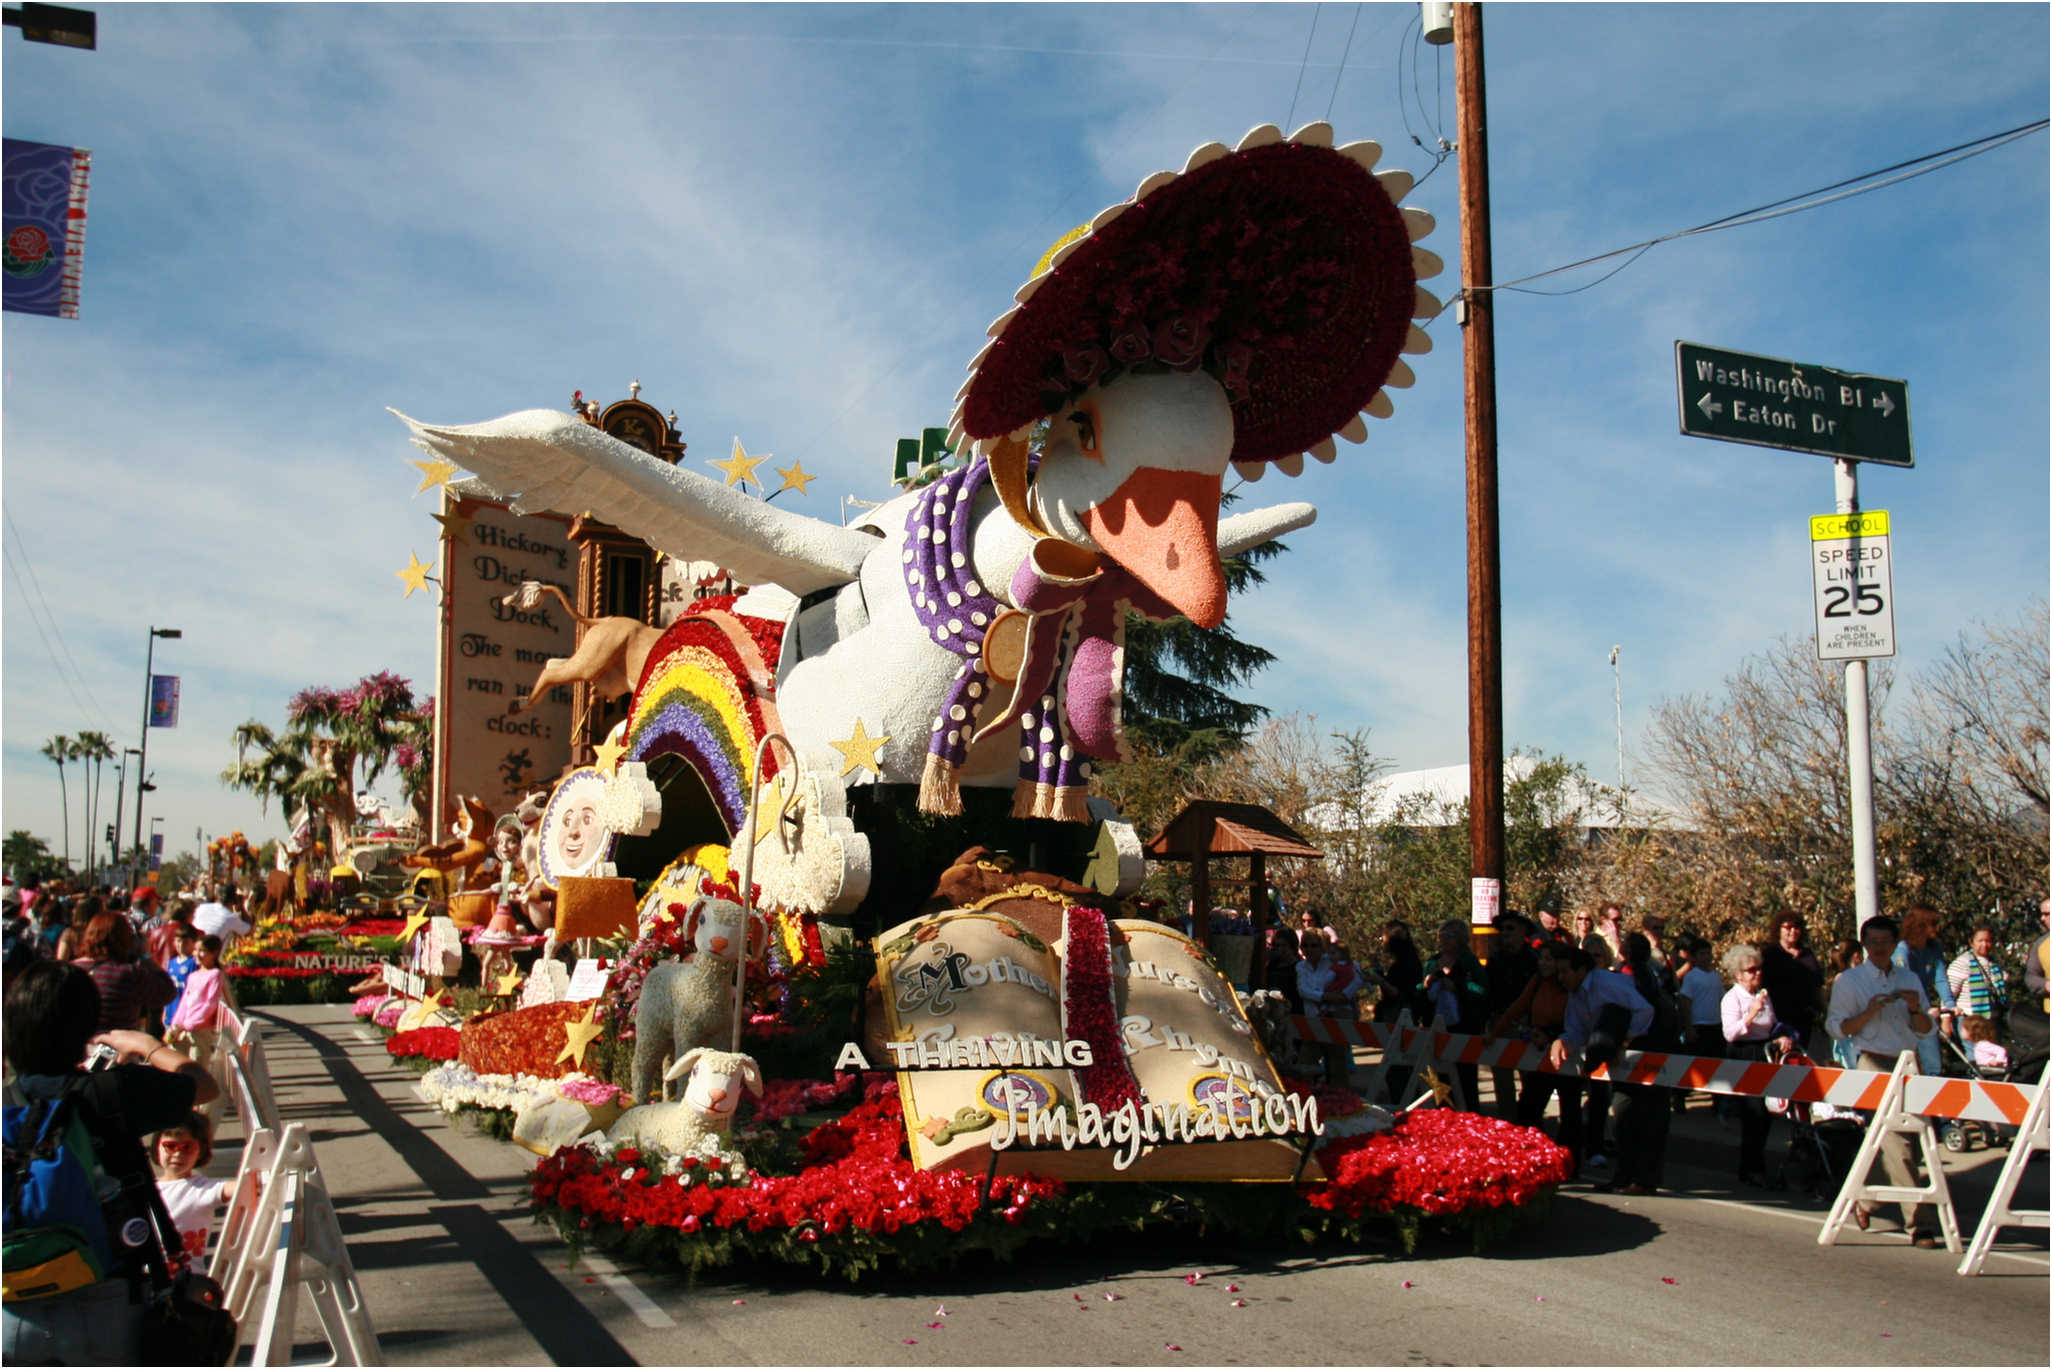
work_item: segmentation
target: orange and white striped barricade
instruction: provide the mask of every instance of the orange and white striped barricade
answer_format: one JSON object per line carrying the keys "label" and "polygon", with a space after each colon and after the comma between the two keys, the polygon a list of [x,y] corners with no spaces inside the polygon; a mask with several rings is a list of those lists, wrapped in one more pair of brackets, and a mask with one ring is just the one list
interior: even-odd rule
{"label": "orange and white striped barricade", "polygon": [[332,1365],[383,1365],[382,1353],[303,1123],[289,1123],[272,1150],[269,1166],[261,1175],[240,1246],[232,1252],[225,1301],[237,1319],[239,1342],[250,1346],[252,1366],[287,1364],[293,1352],[298,1307],[302,1291],[310,1298],[333,1357],[323,1362]]}
{"label": "orange and white striped barricade", "polygon": [[[1558,1074],[1806,1103],[1828,1103],[1840,1109],[1878,1109],[1890,1085],[1891,1073],[1815,1065],[1787,1065],[1649,1051],[1625,1051],[1611,1064],[1583,1070],[1570,1061]],[[1362,1044],[1378,1045],[1399,1064],[1407,1062],[1421,1037],[1428,1047],[1425,1058],[1442,1064],[1463,1063],[1528,1071],[1544,1070],[1545,1048],[1521,1040],[1429,1031],[1409,1026],[1401,1016],[1397,1024],[1361,1024],[1302,1018],[1291,1019],[1315,1039],[1357,1039],[1340,1035],[1318,1035],[1319,1031],[1366,1031]],[[2040,1087],[1990,1081],[1911,1075],[1903,1086],[1903,1111],[1931,1119],[1968,1119],[2013,1126],[2022,1124]]]}
{"label": "orange and white striped barricade", "polygon": [[1999,1230],[2005,1226],[2045,1229],[2052,1224],[2052,1213],[2044,1209],[2018,1209],[2011,1206],[2025,1168],[2035,1152],[2052,1150],[2052,1113],[2048,1113],[2048,1089],[2041,1083],[2024,1118],[1982,1218],[1957,1270],[1961,1276],[1977,1276]]}
{"label": "orange and white striped barricade", "polygon": [[[1884,1089],[1838,1194],[1818,1236],[1818,1245],[1832,1245],[1860,1201],[1930,1203],[1936,1207],[1948,1251],[1958,1255],[1963,1249],[1958,1222],[1945,1178],[1936,1136],[1926,1117],[1908,1108],[1907,1086],[1916,1076],[1915,1052],[1903,1051],[1886,1079]],[[1876,1185],[1866,1182],[1888,1135],[1914,1136],[1921,1146],[1926,1173],[1924,1186]]]}

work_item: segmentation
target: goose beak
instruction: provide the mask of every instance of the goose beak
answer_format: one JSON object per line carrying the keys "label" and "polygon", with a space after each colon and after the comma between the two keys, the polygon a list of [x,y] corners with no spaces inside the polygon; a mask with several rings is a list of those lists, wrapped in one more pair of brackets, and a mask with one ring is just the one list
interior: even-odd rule
{"label": "goose beak", "polygon": [[1109,496],[1083,514],[1082,521],[1090,536],[1107,555],[1183,615],[1202,628],[1216,627],[1226,615],[1227,588],[1219,561],[1217,527],[1221,494],[1221,475],[1143,467],[1136,470]]}

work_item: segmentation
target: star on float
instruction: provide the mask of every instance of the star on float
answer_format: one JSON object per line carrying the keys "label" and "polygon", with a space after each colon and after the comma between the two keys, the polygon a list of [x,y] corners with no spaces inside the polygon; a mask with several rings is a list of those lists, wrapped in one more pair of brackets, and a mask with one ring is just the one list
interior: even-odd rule
{"label": "star on float", "polygon": [[422,471],[422,482],[413,493],[417,495],[437,486],[446,486],[449,480],[459,473],[459,467],[446,459],[433,458],[426,460],[413,460],[408,462]]}
{"label": "star on float", "polygon": [[510,996],[517,990],[522,980],[521,972],[516,967],[509,969],[498,978],[496,992],[502,996]]}
{"label": "star on float", "polygon": [[809,493],[807,487],[817,476],[803,472],[801,463],[795,460],[789,468],[775,468],[783,480],[778,493],[785,489],[795,489],[802,494]]}
{"label": "star on float", "polygon": [[454,543],[467,543],[467,536],[475,520],[471,515],[453,509],[446,513],[436,513],[432,515],[443,530],[443,538]]}
{"label": "star on float", "polygon": [[829,741],[831,745],[843,755],[845,763],[840,775],[845,776],[854,772],[860,767],[866,767],[880,777],[881,772],[877,757],[880,749],[892,739],[888,736],[871,737],[867,733],[863,720],[857,717],[853,737],[843,740]]}
{"label": "star on float", "polygon": [[409,915],[400,935],[399,941],[401,946],[409,946],[415,938],[431,919],[424,910],[417,910]]}
{"label": "star on float", "polygon": [[594,1020],[601,1000],[593,999],[583,1019],[564,1022],[563,1027],[566,1043],[555,1059],[559,1063],[567,1060],[576,1068],[582,1069],[583,1056],[592,1043],[603,1034],[604,1028]]}
{"label": "star on float", "polygon": [[413,553],[409,551],[409,566],[393,573],[405,583],[406,587],[403,597],[409,597],[416,590],[425,590],[433,564],[420,562]]}
{"label": "star on float", "polygon": [[609,739],[595,746],[596,759],[595,766],[602,773],[610,776],[616,773],[617,765],[629,748],[625,745]]}
{"label": "star on float", "polygon": [[726,485],[754,483],[760,489],[762,483],[755,473],[756,467],[773,458],[767,454],[757,457],[748,456],[738,436],[734,440],[731,457],[725,461],[715,461],[708,463],[727,473]]}
{"label": "star on float", "polygon": [[1429,1087],[1430,1093],[1422,1094],[1405,1107],[1406,1112],[1424,1105],[1429,1101],[1436,1107],[1451,1107],[1453,1090],[1451,1083],[1439,1077],[1433,1069],[1428,1066],[1422,1070],[1422,1078]]}

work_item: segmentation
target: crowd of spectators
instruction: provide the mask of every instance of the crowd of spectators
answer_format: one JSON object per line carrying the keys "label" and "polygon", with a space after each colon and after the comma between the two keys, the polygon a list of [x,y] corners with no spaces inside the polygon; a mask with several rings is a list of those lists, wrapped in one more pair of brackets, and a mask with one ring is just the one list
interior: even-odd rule
{"label": "crowd of spectators", "polygon": [[[1858,941],[1836,942],[1821,963],[1798,916],[1779,916],[1758,940],[1733,943],[1719,961],[1710,942],[1648,913],[1628,929],[1621,905],[1608,903],[1563,917],[1553,908],[1498,916],[1485,962],[1471,951],[1469,924],[1453,918],[1434,928],[1434,953],[1421,957],[1405,921],[1387,923],[1375,954],[1357,962],[1317,908],[1297,908],[1287,924],[1269,929],[1265,952],[1266,984],[1284,991],[1298,1014],[1395,1020],[1407,1010],[1413,1023],[1459,1034],[1522,1038],[1543,1045],[1554,1068],[1575,1057],[1585,1068],[1631,1048],[1754,1061],[1813,1059],[1886,1072],[1904,1050],[1915,1052],[1921,1073],[1942,1073],[1948,1063],[1976,1068],[2042,1068],[2046,1039],[2048,942],[2041,935],[2027,953],[2021,992],[1994,957],[1995,928],[1976,924],[1965,951],[1949,957],[1938,942],[1939,915],[1926,904],[1905,908],[1900,927],[1888,917],[1869,918]],[[1670,1116],[1687,1109],[1690,1090],[1491,1067],[1497,1110],[1524,1125],[1552,1124],[1580,1174],[1612,1191],[1647,1194],[1661,1187]],[[1714,1113],[1738,1128],[1737,1180],[1755,1188],[1772,1182],[1767,1152],[1775,1117],[1763,1098],[1713,1094]],[[1917,1163],[1905,1138],[1893,1137],[1882,1148],[1889,1183],[1911,1184]],[[1348,1053],[1320,1043],[1313,1062],[1330,1081],[1347,1078]],[[1452,1068],[1466,1107],[1480,1108],[1479,1067],[1460,1063]],[[1920,1246],[1932,1237],[1923,1211],[1904,1210],[1903,1229]],[[1393,1099],[1406,1093],[1408,1071],[1397,1065],[1386,1079]],[[2052,898],[2040,912],[2052,927]]]}

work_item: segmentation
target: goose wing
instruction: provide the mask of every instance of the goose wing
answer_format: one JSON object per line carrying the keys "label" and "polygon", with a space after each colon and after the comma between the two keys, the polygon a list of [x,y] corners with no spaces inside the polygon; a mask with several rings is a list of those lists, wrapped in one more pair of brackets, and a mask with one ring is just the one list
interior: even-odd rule
{"label": "goose wing", "polygon": [[425,424],[392,410],[410,428],[414,444],[475,474],[520,512],[591,513],[676,558],[714,561],[746,584],[775,583],[799,595],[856,579],[863,561],[879,544],[875,536],[776,507],[705,476],[667,464],[567,413],[537,408],[466,427]]}

